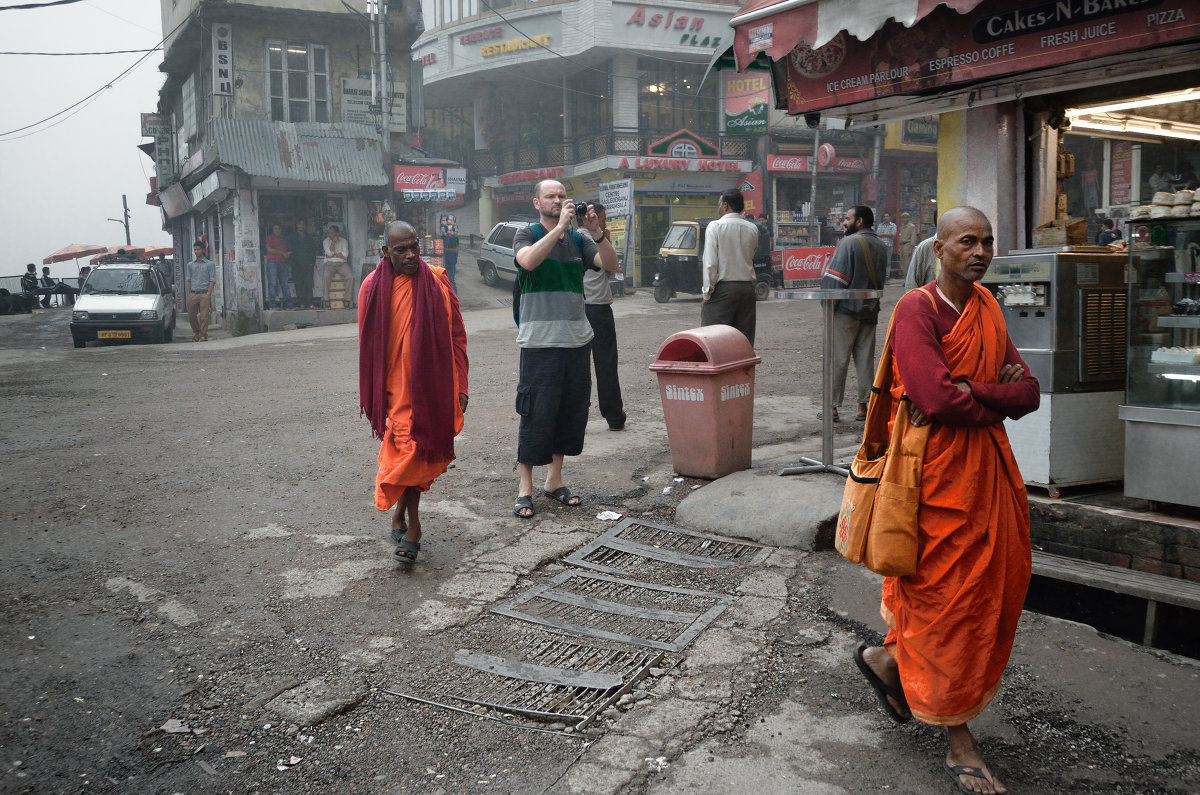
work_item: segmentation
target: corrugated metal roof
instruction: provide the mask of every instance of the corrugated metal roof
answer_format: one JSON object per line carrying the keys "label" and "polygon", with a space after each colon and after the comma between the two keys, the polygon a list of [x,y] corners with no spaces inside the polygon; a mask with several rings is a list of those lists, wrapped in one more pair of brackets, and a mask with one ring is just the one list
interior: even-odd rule
{"label": "corrugated metal roof", "polygon": [[215,162],[235,167],[250,175],[292,180],[363,186],[391,185],[391,178],[383,172],[381,143],[378,132],[371,126],[345,123],[294,123],[239,119],[212,119],[209,125],[211,142],[216,150]]}

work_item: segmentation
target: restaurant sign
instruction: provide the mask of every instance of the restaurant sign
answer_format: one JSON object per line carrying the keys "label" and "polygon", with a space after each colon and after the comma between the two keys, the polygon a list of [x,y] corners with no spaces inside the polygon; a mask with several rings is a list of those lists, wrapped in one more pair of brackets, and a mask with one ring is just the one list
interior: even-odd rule
{"label": "restaurant sign", "polygon": [[1195,0],[1063,0],[1031,3],[1023,0],[986,3],[964,16],[943,4],[910,29],[892,20],[862,44],[842,32],[816,51],[801,42],[786,57],[786,90],[788,113],[797,114],[872,100],[883,96],[915,94],[949,86],[1079,62],[1194,38],[1200,34],[1200,11]]}

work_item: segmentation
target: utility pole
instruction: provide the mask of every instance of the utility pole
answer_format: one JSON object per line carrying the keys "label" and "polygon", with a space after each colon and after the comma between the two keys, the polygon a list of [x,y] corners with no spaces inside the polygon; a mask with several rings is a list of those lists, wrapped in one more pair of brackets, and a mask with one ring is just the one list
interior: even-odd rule
{"label": "utility pole", "polygon": [[387,54],[386,31],[388,4],[387,0],[374,0],[374,18],[376,26],[372,33],[378,56],[377,66],[379,73],[378,83],[379,89],[378,99],[381,111],[381,134],[383,146],[383,166],[390,186],[393,182],[392,167],[392,156],[390,147],[391,125],[391,84]]}
{"label": "utility pole", "polygon": [[108,220],[123,224],[125,233],[126,245],[131,247],[130,222],[130,213],[127,201],[127,195],[122,194],[123,208],[123,219],[109,218]]}

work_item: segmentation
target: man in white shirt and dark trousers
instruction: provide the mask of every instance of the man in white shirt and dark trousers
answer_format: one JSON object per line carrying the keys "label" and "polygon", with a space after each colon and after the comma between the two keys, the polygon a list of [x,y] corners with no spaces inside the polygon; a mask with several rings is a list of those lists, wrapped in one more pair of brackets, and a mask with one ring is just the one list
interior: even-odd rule
{"label": "man in white shirt and dark trousers", "polygon": [[727,324],[739,329],[753,346],[755,337],[756,307],[753,259],[758,245],[759,231],[756,225],[742,217],[744,202],[741,192],[735,188],[722,192],[718,206],[719,218],[707,226],[703,256],[703,276],[701,325]]}
{"label": "man in white shirt and dark trousers", "polygon": [[[612,309],[613,296],[609,282],[610,273],[620,271],[617,264],[611,271],[590,269],[584,271],[583,280],[586,316],[593,330],[592,355],[595,371],[598,408],[612,431],[624,430],[626,420],[618,374],[618,352],[614,317]],[[603,204],[595,203],[593,207],[599,219],[602,231],[601,240],[607,236],[605,225],[606,213]]]}

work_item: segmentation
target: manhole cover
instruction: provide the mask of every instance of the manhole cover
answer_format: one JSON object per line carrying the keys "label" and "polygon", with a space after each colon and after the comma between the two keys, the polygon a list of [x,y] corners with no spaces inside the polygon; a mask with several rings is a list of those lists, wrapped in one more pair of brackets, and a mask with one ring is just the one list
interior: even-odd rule
{"label": "manhole cover", "polygon": [[581,728],[633,687],[653,667],[666,665],[664,652],[620,644],[591,643],[541,627],[496,616],[484,620],[479,639],[487,649],[503,648],[500,653],[461,649],[454,655],[453,664],[436,665],[422,671],[417,688],[422,697],[390,691],[406,698],[530,727],[549,722],[561,722]]}
{"label": "manhole cover", "polygon": [[566,572],[493,609],[495,613],[584,635],[676,652],[686,648],[704,628],[733,603],[731,597],[711,592],[671,587],[582,572]]}
{"label": "manhole cover", "polygon": [[589,544],[564,559],[577,566],[605,571],[617,570],[627,572],[639,565],[641,559],[649,559],[679,566],[708,569],[755,565],[765,560],[773,550],[764,546],[632,519],[625,519]]}

